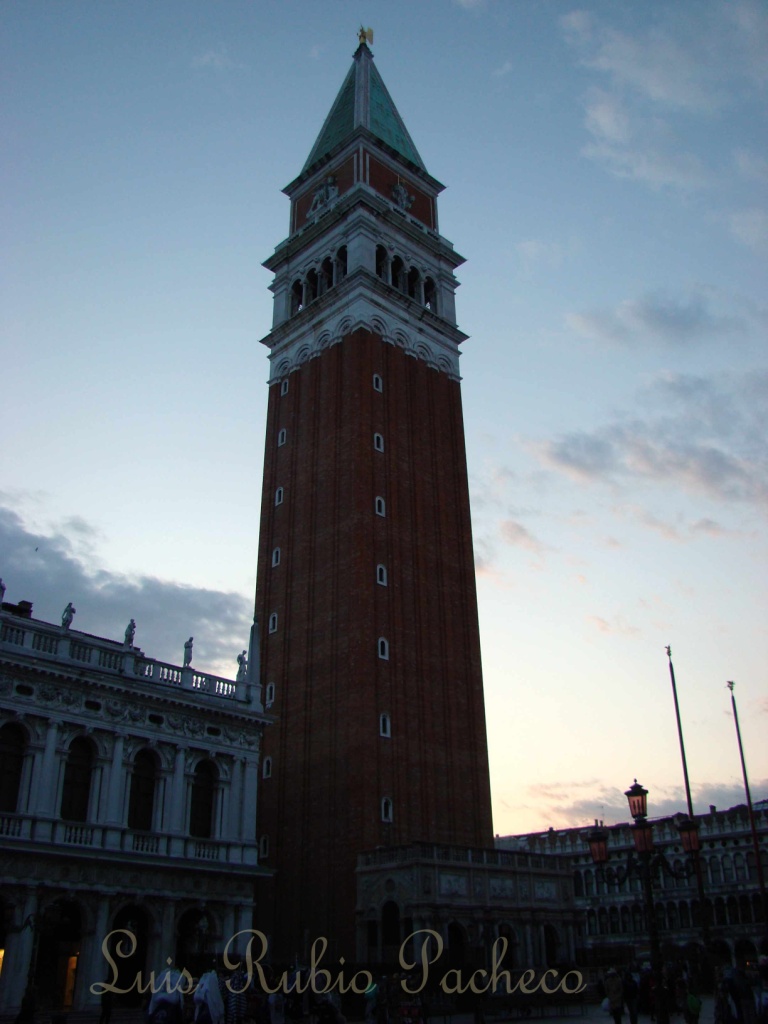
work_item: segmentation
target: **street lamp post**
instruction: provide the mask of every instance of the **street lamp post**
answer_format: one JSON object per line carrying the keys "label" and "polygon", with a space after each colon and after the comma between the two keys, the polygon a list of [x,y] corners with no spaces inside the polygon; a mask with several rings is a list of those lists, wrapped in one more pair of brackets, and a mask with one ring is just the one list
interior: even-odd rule
{"label": "street lamp post", "polygon": [[[636,781],[625,793],[634,822],[631,828],[635,851],[630,850],[626,865],[612,871],[620,886],[629,876],[638,875],[642,885],[656,1003],[656,1013],[658,1024],[669,1024],[669,1011],[665,995],[659,935],[653,896],[653,882],[656,871],[662,869],[675,878],[687,877],[692,873],[687,862],[684,872],[677,871],[670,865],[662,852],[654,852],[652,826],[647,820],[647,799],[648,791]],[[608,861],[608,830],[596,827],[587,837],[593,862],[602,869]],[[692,851],[698,848],[698,823],[694,820],[689,820],[680,825],[681,837],[685,849]]]}

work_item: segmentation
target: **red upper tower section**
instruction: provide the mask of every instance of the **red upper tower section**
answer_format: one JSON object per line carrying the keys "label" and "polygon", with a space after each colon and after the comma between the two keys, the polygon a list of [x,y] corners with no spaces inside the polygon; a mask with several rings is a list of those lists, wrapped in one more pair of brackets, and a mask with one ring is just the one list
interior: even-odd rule
{"label": "red upper tower section", "polygon": [[291,199],[291,233],[265,264],[274,274],[274,327],[266,339],[271,365],[256,603],[261,630],[262,685],[278,721],[265,738],[258,826],[264,863],[276,871],[270,910],[261,898],[275,956],[305,957],[313,939],[326,937],[335,957],[377,959],[381,907],[355,907],[355,862],[362,850],[420,840],[482,846],[493,840],[471,528],[458,366],[461,333],[455,324],[455,269],[463,260],[437,231],[437,195],[443,188],[427,171],[373,63],[369,48],[362,44],[302,172],[285,190]]}

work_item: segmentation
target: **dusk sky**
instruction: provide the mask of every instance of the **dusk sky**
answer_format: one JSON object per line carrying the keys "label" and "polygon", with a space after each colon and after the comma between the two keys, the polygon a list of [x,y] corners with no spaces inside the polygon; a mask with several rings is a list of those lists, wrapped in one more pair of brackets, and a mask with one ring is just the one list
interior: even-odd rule
{"label": "dusk sky", "polygon": [[68,600],[76,606],[75,629],[120,639],[131,616],[137,621],[136,642],[148,655],[180,665],[186,637],[195,635],[195,666],[233,677],[253,613],[268,365],[262,339],[271,328],[271,275],[260,264],[287,235],[289,204],[281,189],[299,173],[350,65],[360,24],[374,27],[374,60],[430,173],[448,186],[440,201],[440,230],[468,261],[458,270],[457,319],[465,333],[462,375],[496,833],[628,820],[624,793],[635,777],[648,788],[651,815],[685,809],[682,774],[665,645],[672,646],[696,812],[745,802],[727,681],[734,679],[753,799],[768,798],[768,203],[768,5],[758,0],[570,3],[565,0],[298,0],[9,2],[0,6],[4,151],[0,183],[4,247],[1,292],[0,572],[10,601],[32,600],[36,617],[57,623]]}

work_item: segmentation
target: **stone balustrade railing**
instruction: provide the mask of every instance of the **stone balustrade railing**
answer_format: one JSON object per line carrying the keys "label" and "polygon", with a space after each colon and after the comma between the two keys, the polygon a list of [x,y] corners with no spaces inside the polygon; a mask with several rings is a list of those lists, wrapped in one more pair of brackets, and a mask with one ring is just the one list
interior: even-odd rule
{"label": "stone balustrade railing", "polygon": [[9,852],[17,841],[21,848],[32,841],[38,850],[47,843],[60,849],[67,848],[74,854],[79,850],[112,852],[125,854],[131,857],[176,858],[198,862],[202,861],[216,863],[224,867],[237,864],[252,865],[257,864],[257,845],[255,839],[250,841],[212,838],[206,839],[160,832],[138,832],[124,826],[107,823],[89,823],[69,822],[31,815],[0,813],[0,834]]}
{"label": "stone balustrade railing", "polygon": [[139,648],[108,640],[3,613],[0,622],[0,649],[9,653],[27,653],[42,661],[70,662],[79,669],[86,666],[107,674],[150,681],[162,685],[182,688],[219,697],[241,701],[248,700],[246,683],[166,663],[147,657]]}
{"label": "stone balustrade railing", "polygon": [[528,868],[541,868],[564,867],[567,863],[564,858],[555,858],[546,862],[542,858],[527,850],[511,850],[487,848],[460,847],[426,843],[411,844],[374,850],[358,855],[358,867],[375,866],[411,862],[416,860],[448,863]]}

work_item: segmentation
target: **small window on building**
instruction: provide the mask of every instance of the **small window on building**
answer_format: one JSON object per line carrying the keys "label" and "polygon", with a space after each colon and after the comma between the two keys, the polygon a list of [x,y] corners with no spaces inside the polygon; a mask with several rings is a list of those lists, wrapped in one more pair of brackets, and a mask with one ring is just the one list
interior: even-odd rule
{"label": "small window on building", "polygon": [[269,682],[266,687],[265,700],[266,707],[274,703],[275,697],[275,682]]}
{"label": "small window on building", "polygon": [[261,836],[259,840],[259,857],[262,859],[266,859],[269,855],[269,836]]}
{"label": "small window on building", "polygon": [[389,660],[389,645],[387,640],[383,637],[378,639],[378,657],[383,660]]}
{"label": "small window on building", "polygon": [[383,797],[381,801],[381,821],[391,823],[393,820],[393,809],[392,800],[388,797]]}
{"label": "small window on building", "polygon": [[379,452],[384,452],[384,440],[383,436],[379,433],[374,433],[374,438],[373,436],[375,450]]}
{"label": "small window on building", "polygon": [[276,612],[273,612],[269,617],[268,628],[270,634],[277,632],[278,617]]}
{"label": "small window on building", "polygon": [[281,382],[280,393],[281,397],[287,395],[289,388],[289,381],[286,379]]}
{"label": "small window on building", "polygon": [[262,779],[268,779],[272,777],[272,759],[270,756],[266,756],[263,760],[262,769]]}
{"label": "small window on building", "polygon": [[283,487],[278,487],[275,492],[275,505],[277,506],[282,504],[284,499],[284,491]]}
{"label": "small window on building", "polygon": [[277,446],[281,446],[285,445],[287,438],[287,433],[285,427],[278,432]]}
{"label": "small window on building", "polygon": [[379,735],[386,738],[391,738],[391,722],[389,714],[385,713],[380,714],[379,727]]}
{"label": "small window on building", "polygon": [[383,378],[378,374],[373,374],[373,387],[375,391],[379,392],[383,392]]}
{"label": "small window on building", "polygon": [[382,564],[378,564],[376,568],[376,583],[382,586],[387,586],[387,571],[386,567]]}
{"label": "small window on building", "polygon": [[386,515],[386,507],[385,502],[383,497],[377,496],[375,500],[375,513],[380,516],[385,517]]}
{"label": "small window on building", "polygon": [[273,548],[272,557],[272,567],[275,567],[279,565],[281,560],[281,551],[280,547]]}

